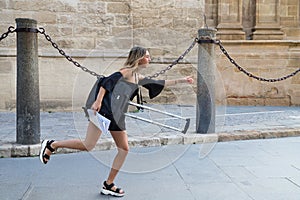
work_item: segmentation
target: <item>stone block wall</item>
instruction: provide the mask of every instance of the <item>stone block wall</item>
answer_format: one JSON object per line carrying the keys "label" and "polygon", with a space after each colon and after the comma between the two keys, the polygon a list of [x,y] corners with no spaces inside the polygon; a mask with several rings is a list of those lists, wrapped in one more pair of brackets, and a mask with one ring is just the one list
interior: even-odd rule
{"label": "stone block wall", "polygon": [[[299,74],[283,81],[277,82],[263,82],[249,77],[237,69],[224,55],[217,47],[216,52],[218,69],[222,76],[222,80],[224,88],[228,105],[262,105],[285,106],[300,105],[300,84],[299,86],[300,78]],[[223,45],[236,62],[246,70],[255,75],[264,78],[270,79],[283,77],[292,73],[299,69],[300,56],[300,43],[291,41],[250,41],[248,42],[228,41],[223,43]]]}
{"label": "stone block wall", "polygon": [[[192,0],[180,1],[168,0],[164,1],[156,0],[55,0],[51,1],[39,0],[15,0],[7,1],[0,1],[1,18],[0,33],[6,32],[9,26],[15,26],[15,18],[31,18],[37,20],[38,26],[45,28],[46,32],[59,47],[81,64],[98,72],[107,75],[113,71],[121,68],[128,51],[134,45],[141,45],[151,49],[154,62],[158,64],[153,68],[159,70],[182,53],[197,35],[197,31],[202,25],[204,6],[204,1],[196,1]],[[51,110],[56,109],[71,110],[75,95],[79,94],[73,91],[80,91],[79,98],[87,94],[95,78],[85,74],[60,55],[43,36],[39,35],[39,46],[40,91],[41,105],[42,110]],[[0,110],[8,110],[15,109],[16,97],[16,36],[15,32],[0,42],[0,77],[3,83],[0,87]],[[184,76],[181,74],[174,74],[172,78]],[[81,80],[80,75],[89,80]],[[149,70],[152,74],[157,71]]]}
{"label": "stone block wall", "polygon": [[222,39],[229,40],[251,39],[258,40],[280,40],[285,39],[299,40],[300,34],[300,2],[296,0],[236,0],[205,0],[206,13],[208,25],[218,28],[218,37]]}
{"label": "stone block wall", "polygon": [[[134,45],[141,45],[149,48],[152,56],[152,63],[144,73],[150,75],[164,68],[179,56],[190,44],[197,35],[198,29],[204,26],[203,16],[205,12],[208,26],[217,28],[224,45],[238,62],[249,71],[259,75],[275,78],[289,73],[299,67],[300,48],[299,39],[300,34],[299,11],[299,2],[294,0],[276,1],[275,8],[279,11],[275,19],[280,21],[279,26],[274,26],[272,30],[283,37],[278,40],[263,39],[260,34],[264,31],[265,26],[258,26],[260,32],[256,36],[257,40],[248,40],[255,27],[258,13],[252,8],[258,5],[252,0],[189,0],[183,1],[167,0],[163,1],[159,0],[54,0],[50,1],[40,0],[2,0],[0,4],[1,17],[0,22],[0,34],[7,31],[8,26],[15,26],[15,18],[31,18],[38,21],[38,27],[43,27],[55,42],[78,62],[87,67],[100,73],[107,75],[121,67],[130,48]],[[39,53],[40,87],[41,109],[46,110],[65,110],[80,109],[95,79],[74,66],[59,54],[43,36],[39,34]],[[216,46],[217,80],[217,104],[242,105],[300,105],[299,75],[286,81],[278,83],[262,83],[244,76],[231,65]],[[0,42],[0,110],[15,110],[16,94],[16,35],[15,32]],[[196,84],[168,88],[154,101],[161,103],[195,104],[196,92]],[[197,47],[196,46],[183,62],[158,78],[170,79],[193,75],[196,79],[197,65]],[[247,18],[243,13],[248,13],[255,18]],[[223,14],[218,12],[222,2]],[[230,6],[230,12],[226,9],[229,2]]]}

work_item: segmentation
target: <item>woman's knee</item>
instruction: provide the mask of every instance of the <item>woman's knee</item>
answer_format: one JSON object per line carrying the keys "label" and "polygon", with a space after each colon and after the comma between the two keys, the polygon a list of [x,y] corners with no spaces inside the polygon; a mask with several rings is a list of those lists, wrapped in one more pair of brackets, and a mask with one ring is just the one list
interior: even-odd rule
{"label": "woman's knee", "polygon": [[126,155],[127,155],[129,151],[129,147],[127,144],[126,146],[118,147],[118,152],[123,154]]}
{"label": "woman's knee", "polygon": [[96,144],[97,143],[90,143],[84,142],[85,149],[86,151],[90,151],[93,150]]}
{"label": "woman's knee", "polygon": [[111,134],[113,138],[118,149],[118,152],[127,155],[129,151],[128,138],[127,136],[126,131],[111,131]]}

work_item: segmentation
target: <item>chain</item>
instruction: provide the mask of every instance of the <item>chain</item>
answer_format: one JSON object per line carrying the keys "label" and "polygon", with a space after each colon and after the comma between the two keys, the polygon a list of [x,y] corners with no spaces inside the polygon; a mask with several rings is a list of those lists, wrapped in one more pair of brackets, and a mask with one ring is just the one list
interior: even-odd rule
{"label": "chain", "polygon": [[2,34],[0,38],[0,41],[6,38],[10,33],[14,33],[15,32],[15,28],[12,26],[11,25],[8,29],[8,31]]}
{"label": "chain", "polygon": [[181,55],[169,65],[164,69],[158,72],[157,72],[151,76],[146,77],[150,79],[154,78],[158,77],[158,76],[163,74],[165,73],[172,68],[172,67],[180,62],[193,48],[198,41],[198,38],[195,38],[192,43],[188,48],[189,49],[186,49],[184,53]]}
{"label": "chain", "polygon": [[228,58],[231,63],[237,67],[237,69],[247,75],[248,77],[253,78],[259,81],[270,82],[277,82],[285,80],[294,76],[298,73],[300,72],[300,68],[290,74],[287,75],[279,78],[272,78],[270,79],[259,77],[249,72],[243,68],[230,56],[226,50],[223,45],[222,45],[220,40],[217,40],[213,43],[218,44],[223,54]]}
{"label": "chain", "polygon": [[54,48],[58,50],[59,53],[63,56],[69,61],[75,65],[75,66],[79,68],[85,72],[86,72],[92,75],[97,77],[98,78],[105,77],[102,75],[100,75],[93,71],[92,71],[78,63],[77,61],[73,60],[73,58],[65,53],[62,49],[58,47],[57,43],[54,42],[48,34],[47,35],[44,28],[39,28],[40,30],[38,32],[45,36],[46,40],[50,42]]}
{"label": "chain", "polygon": [[[87,72],[94,76],[96,76],[99,78],[103,77],[103,75],[100,75],[93,71],[92,71],[85,67],[81,65],[76,61],[74,60],[69,56],[60,48],[58,46],[51,38],[48,34],[47,35],[44,28],[38,28],[40,29],[38,32],[45,36],[46,40],[48,40],[52,45],[55,49],[57,49],[60,54],[64,56],[67,60],[71,62],[77,67],[81,69],[85,72]],[[198,38],[195,38],[191,45],[190,45],[186,51],[168,66],[164,69],[156,73],[151,76],[146,77],[149,78],[155,78],[162,74],[166,73],[166,71],[170,70],[173,66],[179,63],[193,48],[198,41]]]}
{"label": "chain", "polygon": [[[41,34],[45,36],[46,40],[50,42],[53,47],[63,56],[77,67],[86,72],[98,78],[105,77],[102,75],[100,75],[93,71],[92,71],[87,68],[83,66],[72,58],[72,57],[66,54],[65,51],[60,48],[59,47],[51,38],[46,32],[44,28],[40,27],[38,31]],[[173,66],[177,64],[190,52],[198,41],[198,38],[195,38],[191,45],[188,48],[184,53],[175,60],[168,66],[164,69],[158,72],[157,72],[151,76],[146,77],[148,78],[155,78],[162,74],[166,73],[166,71],[170,70]],[[7,32],[3,33],[1,37],[0,36],[0,41],[8,36],[9,33],[12,33],[16,31],[16,29],[12,26],[10,26]]]}
{"label": "chain", "polygon": [[[149,78],[155,78],[165,73],[182,60],[194,47],[196,43],[206,43],[208,42],[217,44],[222,52],[237,69],[247,75],[248,77],[253,78],[259,81],[270,82],[276,82],[285,80],[294,76],[298,73],[300,72],[300,68],[290,74],[287,75],[279,78],[272,78],[270,79],[257,76],[249,72],[245,69],[243,68],[231,57],[222,44],[220,40],[213,40],[209,38],[195,38],[190,46],[185,50],[186,51],[164,69],[158,72],[157,72],[151,76],[146,77]],[[54,42],[48,34],[47,35],[44,28],[39,28],[38,32],[45,36],[46,40],[50,42],[54,48],[58,50],[59,53],[65,57],[68,61],[72,62],[75,66],[88,73],[98,78],[105,77],[102,75],[100,75],[93,71],[92,71],[78,63],[77,61],[73,60],[73,58],[65,53],[62,49],[58,47],[57,43]],[[10,26],[7,32],[3,33],[0,38],[0,41],[4,39],[11,33],[17,32],[16,31],[16,29],[12,26]]]}

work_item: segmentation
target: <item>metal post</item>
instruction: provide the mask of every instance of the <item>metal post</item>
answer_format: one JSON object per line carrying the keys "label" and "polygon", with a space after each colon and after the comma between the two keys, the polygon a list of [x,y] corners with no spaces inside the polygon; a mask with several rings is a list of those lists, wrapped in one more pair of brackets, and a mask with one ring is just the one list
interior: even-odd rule
{"label": "metal post", "polygon": [[17,30],[17,143],[22,144],[36,144],[40,142],[40,112],[39,89],[39,78],[38,59],[38,55],[37,26],[37,21],[31,19],[17,18],[16,21],[17,27],[16,32]]}
{"label": "metal post", "polygon": [[[215,64],[214,43],[201,43],[200,41],[198,49],[198,61],[197,84],[197,99],[196,122],[196,133],[215,133],[215,84],[214,86],[215,78]],[[201,41],[201,38],[208,38],[215,39],[216,33],[215,29],[204,28],[198,30],[198,37]]]}

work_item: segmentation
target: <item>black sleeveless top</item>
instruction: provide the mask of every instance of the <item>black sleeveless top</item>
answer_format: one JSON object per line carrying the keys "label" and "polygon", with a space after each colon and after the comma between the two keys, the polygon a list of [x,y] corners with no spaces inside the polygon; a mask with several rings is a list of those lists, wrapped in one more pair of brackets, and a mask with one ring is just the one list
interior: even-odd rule
{"label": "black sleeveless top", "polygon": [[149,92],[149,96],[151,99],[155,97],[160,94],[163,89],[165,84],[165,80],[156,80],[145,78],[139,81],[138,84],[132,83],[125,80],[121,72],[116,72],[105,78],[101,83],[101,85],[106,91],[106,92],[103,98],[101,107],[99,113],[105,116],[111,120],[111,125],[113,126],[115,122],[121,130],[125,130],[125,114],[128,109],[128,102],[134,98],[138,93],[138,89],[139,85],[145,87]]}

